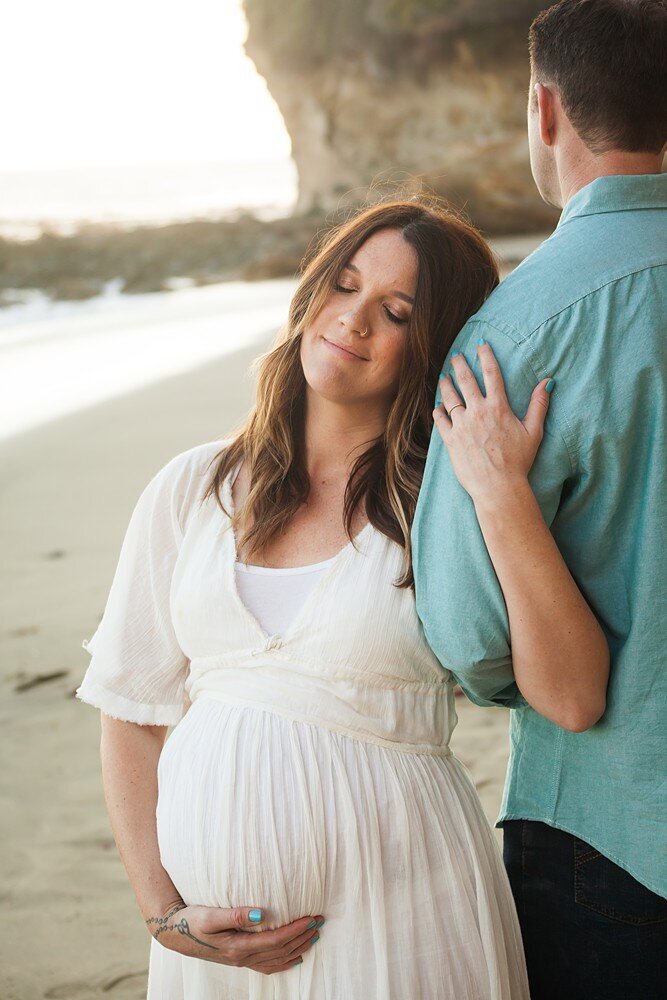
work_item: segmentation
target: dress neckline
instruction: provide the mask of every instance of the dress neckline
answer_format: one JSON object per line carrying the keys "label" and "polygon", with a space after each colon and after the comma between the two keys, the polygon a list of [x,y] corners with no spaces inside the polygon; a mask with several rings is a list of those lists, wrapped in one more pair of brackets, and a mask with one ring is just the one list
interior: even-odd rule
{"label": "dress neckline", "polygon": [[302,565],[295,567],[271,567],[259,566],[238,561],[235,562],[235,567],[238,571],[252,575],[276,576],[279,577],[295,575],[304,575],[321,571],[326,567],[333,562],[336,557],[335,555],[327,559],[313,564]]}
{"label": "dress neckline", "polygon": [[[363,528],[332,557],[326,561],[318,580],[308,595],[297,613],[283,633],[270,635],[263,627],[247,607],[240,595],[236,581],[236,563],[239,562],[236,539],[230,516],[227,534],[230,540],[231,558],[227,561],[228,575],[228,585],[245,618],[249,621],[265,643],[270,644],[287,641],[300,626],[320,594],[349,555],[357,553],[357,545],[374,527],[368,520]],[[222,493],[231,516],[235,515],[235,510],[232,495],[232,485],[241,467],[240,461],[225,477],[222,484]]]}

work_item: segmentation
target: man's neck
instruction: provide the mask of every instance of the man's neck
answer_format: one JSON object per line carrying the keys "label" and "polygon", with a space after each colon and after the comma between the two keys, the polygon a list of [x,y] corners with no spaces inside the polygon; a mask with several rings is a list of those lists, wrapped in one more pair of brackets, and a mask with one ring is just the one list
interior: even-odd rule
{"label": "man's neck", "polygon": [[612,151],[596,157],[586,151],[585,155],[574,155],[558,165],[558,172],[561,194],[562,208],[581,189],[599,177],[625,175],[659,174],[662,169],[663,155],[645,152],[635,153],[620,151]]}

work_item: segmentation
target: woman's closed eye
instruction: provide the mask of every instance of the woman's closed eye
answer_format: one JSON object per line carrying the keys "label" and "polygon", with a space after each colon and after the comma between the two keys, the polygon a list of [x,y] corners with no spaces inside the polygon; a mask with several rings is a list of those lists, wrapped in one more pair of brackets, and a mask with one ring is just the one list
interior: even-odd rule
{"label": "woman's closed eye", "polygon": [[393,313],[386,307],[384,307],[388,317],[392,322],[398,325],[406,325],[408,322],[408,318],[398,316]]}
{"label": "woman's closed eye", "polygon": [[[385,312],[390,321],[398,325],[404,325],[408,323],[408,318],[399,316],[393,313],[387,306],[383,306]],[[355,287],[344,286],[340,284],[335,284],[334,289],[335,291],[349,294],[357,291]]]}

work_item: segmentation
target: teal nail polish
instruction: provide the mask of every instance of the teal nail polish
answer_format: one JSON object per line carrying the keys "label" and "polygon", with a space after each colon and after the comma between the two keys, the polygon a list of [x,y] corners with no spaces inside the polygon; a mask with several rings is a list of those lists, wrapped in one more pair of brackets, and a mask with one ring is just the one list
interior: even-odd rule
{"label": "teal nail polish", "polygon": [[306,929],[310,929],[316,927],[317,923],[315,919],[312,919],[306,927]]}
{"label": "teal nail polish", "polygon": [[259,923],[262,919],[262,909],[252,909],[249,913],[249,920],[254,923]]}
{"label": "teal nail polish", "polygon": [[441,372],[439,376],[440,379],[444,379],[446,377],[446,373],[445,372]]}
{"label": "teal nail polish", "polygon": [[293,962],[293,965],[296,966],[303,963],[303,959],[301,958],[299,958]]}
{"label": "teal nail polish", "polygon": [[486,341],[482,338],[477,341],[478,345],[482,345],[486,344]]}
{"label": "teal nail polish", "polygon": [[317,922],[316,926],[318,929],[322,927],[325,922],[325,919],[323,918],[318,922]]}
{"label": "teal nail polish", "polygon": [[554,379],[550,379],[546,385],[546,389],[547,393],[551,393],[555,385],[555,381]]}
{"label": "teal nail polish", "polygon": [[451,355],[451,358],[457,357],[459,356],[461,352],[456,352]]}
{"label": "teal nail polish", "polygon": [[319,933],[317,933],[312,937],[311,941],[311,945],[312,944],[316,943],[319,939]]}

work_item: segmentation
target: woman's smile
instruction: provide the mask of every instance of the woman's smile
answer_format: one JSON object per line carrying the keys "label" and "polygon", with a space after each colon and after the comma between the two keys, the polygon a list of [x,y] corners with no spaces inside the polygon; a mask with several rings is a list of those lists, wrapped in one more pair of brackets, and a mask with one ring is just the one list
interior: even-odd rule
{"label": "woman's smile", "polygon": [[322,339],[327,347],[334,353],[341,357],[348,359],[361,360],[367,361],[369,359],[355,352],[352,348],[346,347],[339,343],[323,336]]}

